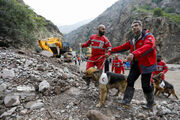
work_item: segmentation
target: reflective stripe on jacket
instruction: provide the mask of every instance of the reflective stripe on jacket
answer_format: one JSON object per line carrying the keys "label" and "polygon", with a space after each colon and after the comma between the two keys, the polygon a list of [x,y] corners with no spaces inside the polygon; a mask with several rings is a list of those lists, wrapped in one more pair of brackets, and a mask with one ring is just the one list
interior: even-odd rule
{"label": "reflective stripe on jacket", "polygon": [[99,36],[96,34],[94,35],[92,35],[88,41],[81,46],[83,47],[87,47],[91,45],[92,49],[92,56],[101,55],[105,55],[106,51],[107,50],[111,50],[111,44],[108,39],[104,36]]}

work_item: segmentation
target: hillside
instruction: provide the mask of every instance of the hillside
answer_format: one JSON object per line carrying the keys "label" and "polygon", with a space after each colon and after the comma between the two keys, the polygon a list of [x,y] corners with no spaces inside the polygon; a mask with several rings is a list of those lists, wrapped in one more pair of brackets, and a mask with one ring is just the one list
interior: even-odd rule
{"label": "hillside", "polygon": [[45,39],[45,38],[54,36],[58,36],[62,39],[64,39],[63,35],[54,24],[50,21],[41,16],[36,14],[30,7],[24,4],[23,0],[1,0],[0,3],[0,46],[3,47],[9,47],[22,48],[20,49],[26,48],[27,50],[27,48],[31,49],[32,48],[37,50],[38,49],[37,40],[41,39]]}
{"label": "hillside", "polygon": [[[152,32],[156,39],[156,49],[158,53],[162,54],[163,57],[167,62],[172,63],[180,63],[180,58],[179,60],[180,52],[180,44],[179,40],[180,36],[180,11],[179,7],[180,5],[180,1],[178,0],[169,1],[167,0],[120,0],[110,7],[100,15],[88,24],[83,26],[72,32],[66,35],[65,34],[65,39],[71,42],[72,46],[74,46],[74,48],[78,48],[78,44],[76,43],[87,41],[91,34],[95,34],[97,29],[98,24],[104,24],[106,27],[106,34],[105,34],[109,39],[114,47],[124,43],[128,40],[132,38],[132,34],[130,26],[133,20],[135,19],[139,19],[143,21],[143,27],[150,30]],[[159,9],[162,14],[158,15],[154,14],[155,9],[156,10]]]}

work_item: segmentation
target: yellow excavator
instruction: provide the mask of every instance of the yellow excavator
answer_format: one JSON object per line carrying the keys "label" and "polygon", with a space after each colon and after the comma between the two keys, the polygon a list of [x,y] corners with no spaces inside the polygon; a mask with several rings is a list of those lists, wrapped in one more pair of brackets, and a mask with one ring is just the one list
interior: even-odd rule
{"label": "yellow excavator", "polygon": [[59,57],[66,52],[72,52],[72,47],[71,49],[68,42],[63,42],[57,37],[53,37],[51,38],[50,38],[42,40],[38,40],[39,46],[44,50],[50,51],[55,57]]}

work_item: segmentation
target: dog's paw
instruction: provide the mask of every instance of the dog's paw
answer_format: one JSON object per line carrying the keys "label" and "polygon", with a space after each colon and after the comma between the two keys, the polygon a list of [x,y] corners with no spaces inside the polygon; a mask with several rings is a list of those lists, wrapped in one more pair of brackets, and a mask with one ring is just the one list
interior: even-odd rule
{"label": "dog's paw", "polygon": [[96,105],[97,108],[98,106],[98,108],[102,106],[103,105],[99,103],[99,104]]}

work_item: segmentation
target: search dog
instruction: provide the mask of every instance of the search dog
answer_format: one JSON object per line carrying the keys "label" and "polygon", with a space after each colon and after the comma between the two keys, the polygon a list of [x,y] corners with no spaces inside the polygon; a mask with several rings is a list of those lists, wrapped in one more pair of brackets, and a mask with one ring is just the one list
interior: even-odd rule
{"label": "search dog", "polygon": [[[154,80],[153,84],[155,93],[154,91],[154,95],[159,96],[159,95],[161,92],[164,96],[164,92],[165,93],[169,94],[166,96],[168,98],[171,94],[177,98],[175,99],[179,99],[176,94],[174,88],[174,86],[166,81],[161,79],[161,74],[162,76],[161,72],[160,74],[155,75],[151,78]],[[161,87],[160,85],[162,82],[163,80],[164,82],[164,87]]]}
{"label": "search dog", "polygon": [[86,71],[84,73],[83,78],[89,85],[91,81],[96,85],[94,86],[98,87],[99,85],[100,89],[100,100],[98,104],[97,103],[96,107],[101,107],[104,103],[106,98],[107,92],[108,94],[109,89],[116,88],[118,90],[116,94],[114,95],[118,96],[116,95],[120,96],[120,92],[121,90],[123,94],[124,93],[126,89],[127,83],[127,76],[122,74],[118,74],[111,72],[106,72],[108,80],[108,83],[107,84],[103,84],[99,82],[100,76],[101,78],[102,70],[99,70],[95,68],[92,67],[90,68]]}

